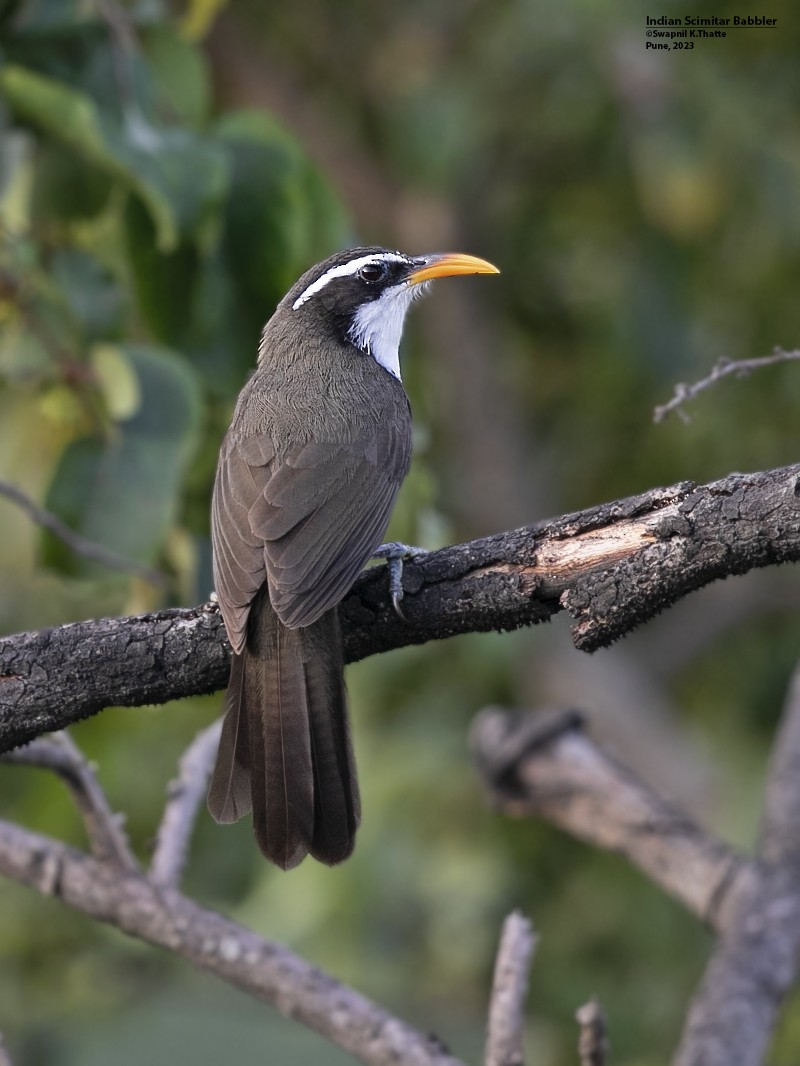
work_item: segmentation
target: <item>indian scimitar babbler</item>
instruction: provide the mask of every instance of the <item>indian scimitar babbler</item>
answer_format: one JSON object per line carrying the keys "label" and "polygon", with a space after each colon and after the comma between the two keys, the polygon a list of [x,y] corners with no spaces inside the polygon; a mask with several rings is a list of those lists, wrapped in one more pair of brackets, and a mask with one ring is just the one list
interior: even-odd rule
{"label": "indian scimitar babbler", "polygon": [[284,297],[262,332],[257,368],[242,391],[220,453],[212,501],[212,534],[215,588],[233,654],[220,747],[207,799],[212,816],[219,822],[233,822],[252,810],[255,836],[264,855],[283,869],[295,867],[307,854],[333,865],[351,855],[360,818],[360,800],[345,700],[342,645],[337,608],[362,568],[381,545],[392,507],[410,461],[411,415],[400,374],[399,347],[406,312],[431,279],[452,275],[499,272],[488,261],[461,254],[410,256],[376,246],[341,251],[306,272]]}

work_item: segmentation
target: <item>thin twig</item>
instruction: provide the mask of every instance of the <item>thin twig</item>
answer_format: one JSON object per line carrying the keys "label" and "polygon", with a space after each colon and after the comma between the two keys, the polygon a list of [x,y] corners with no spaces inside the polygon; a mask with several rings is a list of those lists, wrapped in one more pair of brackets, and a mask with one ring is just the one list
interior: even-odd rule
{"label": "thin twig", "polygon": [[531,963],[537,940],[531,922],[517,911],[509,913],[504,922],[497,954],[489,1008],[485,1062],[485,1066],[521,1066],[524,1062],[523,1038],[524,1028],[524,1009]]}
{"label": "thin twig", "polygon": [[589,1001],[578,1009],[575,1016],[580,1028],[578,1048],[580,1059],[580,1066],[605,1066],[610,1045],[607,1034],[607,1019],[599,1001],[593,996]]}
{"label": "thin twig", "polygon": [[0,480],[0,494],[13,502],[35,522],[55,535],[75,553],[83,557],[112,569],[133,574],[158,587],[164,587],[167,583],[166,575],[151,567],[122,557],[101,545],[82,536],[66,525],[58,516],[34,503],[23,491],[4,480]]}
{"label": "thin twig", "polygon": [[314,1030],[370,1066],[464,1066],[435,1037],[419,1032],[363,995],[337,981],[276,942],[269,941],[230,920],[202,908],[178,892],[157,886],[146,876],[112,867],[61,843],[0,820],[0,873],[41,893],[53,895],[71,908],[114,926],[129,935],[167,950],[277,1009],[280,1013]]}
{"label": "thin twig", "polygon": [[66,732],[54,734],[50,739],[37,739],[27,746],[0,756],[3,762],[14,765],[35,767],[49,770],[57,774],[69,788],[83,821],[92,854],[100,861],[111,862],[121,869],[132,872],[140,869],[118,818],[112,810],[91,766]]}
{"label": "thin twig", "polygon": [[168,798],[157,834],[156,842],[150,867],[150,876],[156,884],[178,888],[185,865],[189,843],[200,805],[204,799],[220,736],[222,723],[221,719],[199,733],[180,759],[178,776],[168,786]]}
{"label": "thin twig", "polygon": [[698,394],[716,383],[723,378],[732,375],[744,377],[755,371],[765,367],[800,359],[800,350],[785,351],[779,348],[775,348],[772,355],[741,360],[731,360],[724,357],[719,359],[708,376],[690,385],[681,382],[675,386],[673,397],[666,403],[655,407],[653,414],[653,422],[661,422],[670,412],[675,411],[684,422],[690,422],[690,417],[682,407],[685,403],[695,398]]}

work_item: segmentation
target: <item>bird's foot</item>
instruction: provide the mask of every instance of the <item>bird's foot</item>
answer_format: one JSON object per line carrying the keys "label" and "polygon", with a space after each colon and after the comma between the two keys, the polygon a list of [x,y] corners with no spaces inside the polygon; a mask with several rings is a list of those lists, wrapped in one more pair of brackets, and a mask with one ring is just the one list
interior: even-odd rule
{"label": "bird's foot", "polygon": [[426,550],[422,548],[408,545],[400,542],[388,542],[378,547],[373,554],[374,557],[386,560],[388,572],[390,592],[393,607],[397,615],[405,622],[411,624],[399,605],[404,597],[402,581],[403,569],[403,564],[406,559],[411,559],[426,554]]}

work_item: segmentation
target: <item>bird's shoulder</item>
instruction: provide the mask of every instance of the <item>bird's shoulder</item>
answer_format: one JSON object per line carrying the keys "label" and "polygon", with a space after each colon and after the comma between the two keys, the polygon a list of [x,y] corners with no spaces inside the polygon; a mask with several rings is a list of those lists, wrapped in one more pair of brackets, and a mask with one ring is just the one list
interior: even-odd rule
{"label": "bird's shoulder", "polygon": [[227,437],[225,450],[242,445],[252,437],[267,437],[271,442],[276,460],[305,444],[361,447],[378,437],[388,446],[410,449],[411,415],[409,402],[401,382],[373,360],[346,343],[305,353],[305,358],[281,359],[264,357],[241,392]]}

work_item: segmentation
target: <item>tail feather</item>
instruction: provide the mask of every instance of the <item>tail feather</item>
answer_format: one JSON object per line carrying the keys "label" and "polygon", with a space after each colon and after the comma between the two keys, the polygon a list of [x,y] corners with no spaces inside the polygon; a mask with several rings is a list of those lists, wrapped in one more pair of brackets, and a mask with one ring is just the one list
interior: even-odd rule
{"label": "tail feather", "polygon": [[244,656],[234,654],[231,666],[231,674],[225,702],[225,712],[217,759],[208,794],[208,808],[215,820],[220,823],[234,823],[252,810],[249,768],[248,716],[244,708]]}
{"label": "tail feather", "polygon": [[325,615],[314,625],[313,642],[309,641],[304,662],[313,758],[315,815],[311,854],[320,861],[332,865],[342,861],[352,853],[361,812],[356,770],[347,712],[341,656],[341,639],[337,613],[334,609]]}
{"label": "tail feather", "polygon": [[255,836],[264,856],[286,870],[298,865],[309,852],[322,862],[333,865],[351,855],[360,818],[360,802],[345,699],[341,639],[335,608],[308,627],[291,630],[281,624],[269,602],[266,587],[252,603],[246,645],[240,655],[234,655],[219,753],[209,792],[209,809],[217,821],[234,821],[252,809]]}
{"label": "tail feather", "polygon": [[[265,856],[284,869],[294,868],[306,856],[313,833],[313,774],[309,720],[303,670],[295,635],[278,624],[272,624],[258,643],[261,653],[258,658],[250,658],[248,674],[252,681],[247,687],[247,704],[250,717],[251,789],[253,804],[253,826],[258,844]],[[258,623],[253,635],[258,636]]]}

